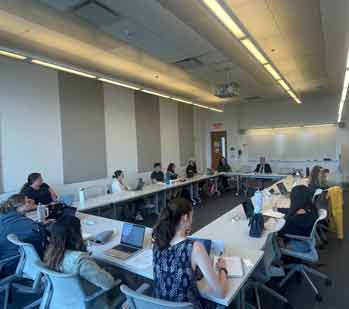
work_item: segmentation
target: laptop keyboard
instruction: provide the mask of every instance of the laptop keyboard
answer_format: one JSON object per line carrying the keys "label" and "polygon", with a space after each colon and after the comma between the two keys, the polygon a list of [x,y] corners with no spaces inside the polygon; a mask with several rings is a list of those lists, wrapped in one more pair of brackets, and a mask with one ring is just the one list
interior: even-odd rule
{"label": "laptop keyboard", "polygon": [[138,250],[137,248],[134,248],[120,244],[120,245],[117,246],[113,249],[121,251],[128,253],[132,253]]}

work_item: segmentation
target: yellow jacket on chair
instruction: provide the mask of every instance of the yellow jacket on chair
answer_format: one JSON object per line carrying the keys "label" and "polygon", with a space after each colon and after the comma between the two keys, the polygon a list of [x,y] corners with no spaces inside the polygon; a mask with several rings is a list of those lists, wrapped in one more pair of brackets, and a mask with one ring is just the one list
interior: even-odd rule
{"label": "yellow jacket on chair", "polygon": [[328,189],[329,209],[329,227],[332,232],[336,232],[337,234],[337,238],[340,239],[344,239],[343,220],[343,203],[344,205],[343,197],[343,193],[342,188],[338,186],[335,186]]}

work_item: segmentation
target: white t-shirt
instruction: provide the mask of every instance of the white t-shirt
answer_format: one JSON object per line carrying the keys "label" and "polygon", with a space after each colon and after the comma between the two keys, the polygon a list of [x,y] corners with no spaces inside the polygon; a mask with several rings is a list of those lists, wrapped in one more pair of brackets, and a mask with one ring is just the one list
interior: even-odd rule
{"label": "white t-shirt", "polygon": [[111,189],[112,193],[121,193],[123,191],[123,187],[119,181],[120,180],[114,179],[112,183]]}

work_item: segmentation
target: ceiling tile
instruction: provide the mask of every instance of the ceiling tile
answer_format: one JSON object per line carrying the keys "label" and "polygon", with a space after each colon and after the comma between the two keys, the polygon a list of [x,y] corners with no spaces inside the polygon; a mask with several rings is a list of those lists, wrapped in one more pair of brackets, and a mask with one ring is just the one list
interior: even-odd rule
{"label": "ceiling tile", "polygon": [[82,2],[82,0],[39,0],[42,2],[49,5],[54,8],[58,10],[64,11],[68,10]]}

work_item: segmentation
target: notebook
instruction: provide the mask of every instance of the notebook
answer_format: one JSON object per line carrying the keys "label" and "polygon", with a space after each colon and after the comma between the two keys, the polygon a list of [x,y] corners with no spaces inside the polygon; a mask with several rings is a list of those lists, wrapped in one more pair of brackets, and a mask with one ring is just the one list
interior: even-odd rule
{"label": "notebook", "polygon": [[[242,258],[238,256],[232,256],[228,257],[223,257],[226,262],[226,266],[228,273],[228,277],[231,278],[242,277],[244,276],[243,263]],[[217,262],[220,257],[218,256],[214,256],[214,264],[215,266]]]}

